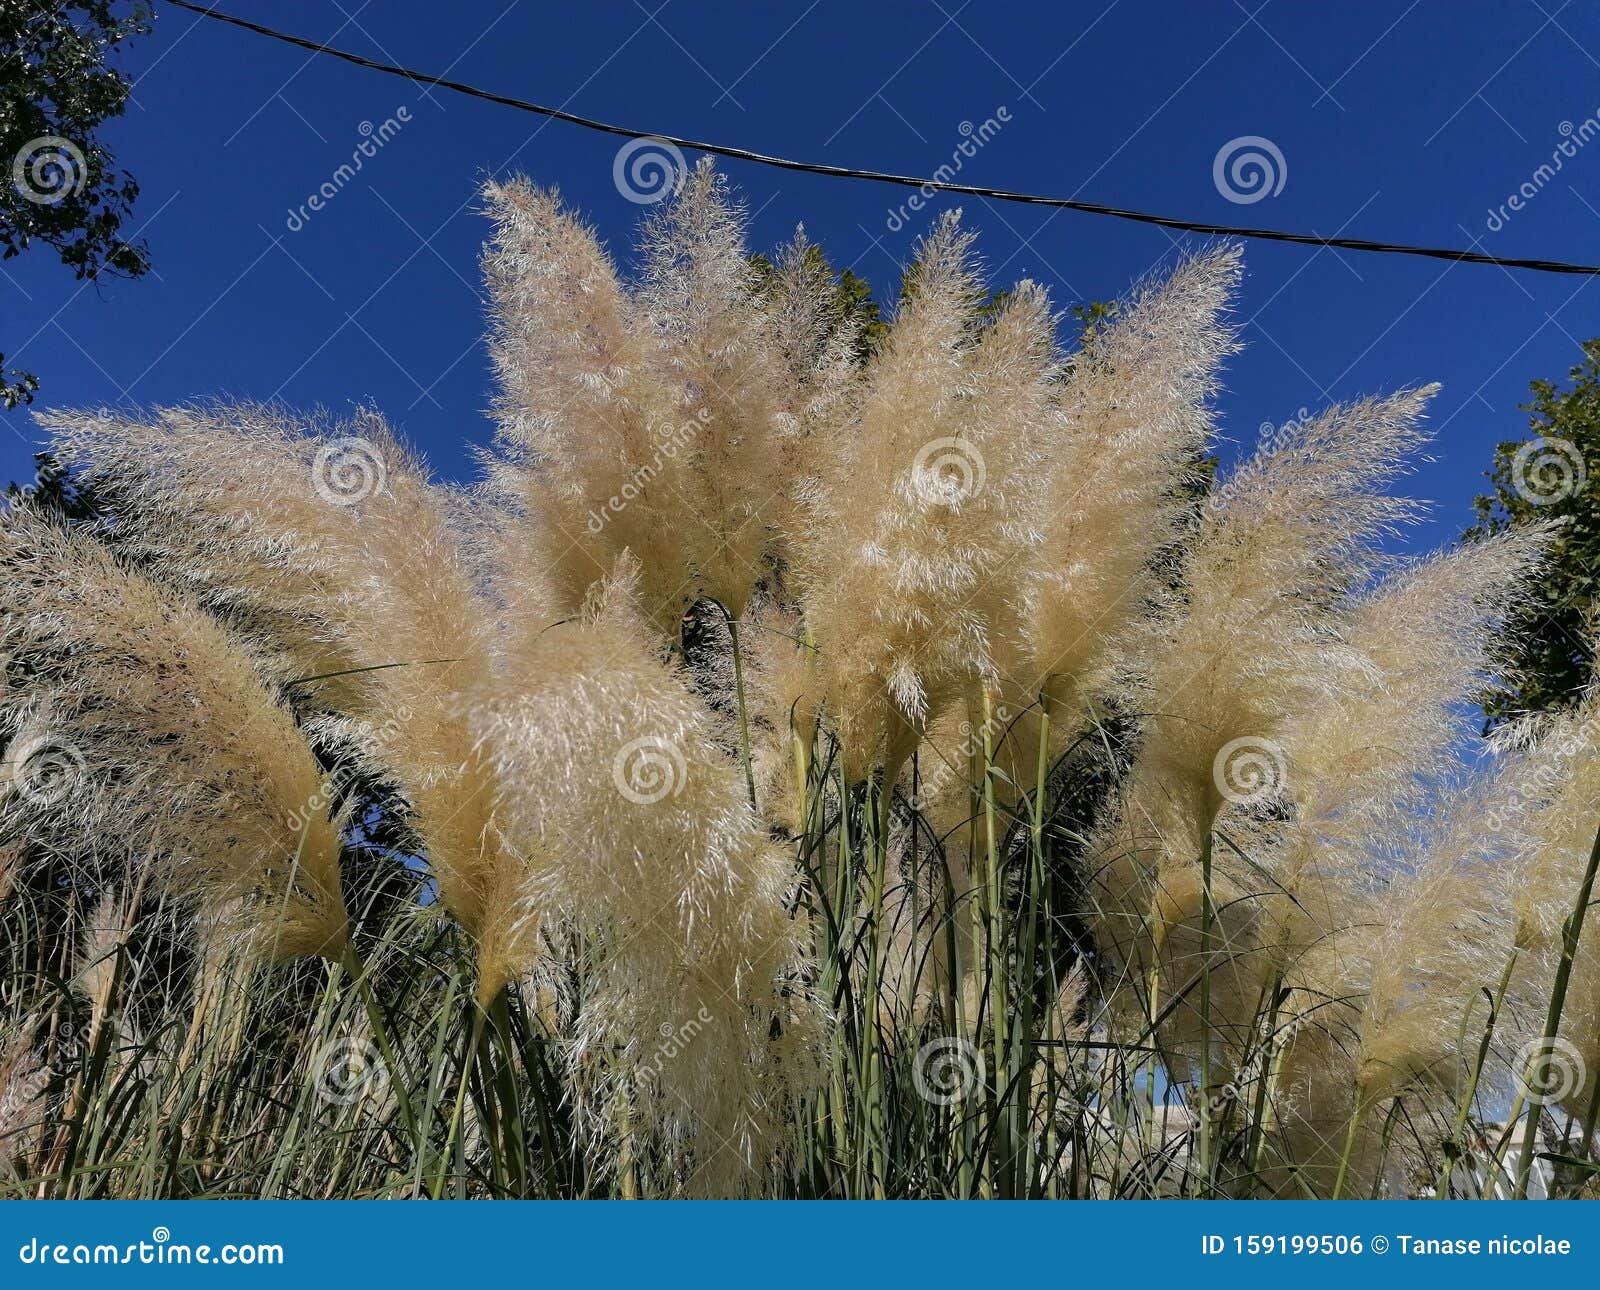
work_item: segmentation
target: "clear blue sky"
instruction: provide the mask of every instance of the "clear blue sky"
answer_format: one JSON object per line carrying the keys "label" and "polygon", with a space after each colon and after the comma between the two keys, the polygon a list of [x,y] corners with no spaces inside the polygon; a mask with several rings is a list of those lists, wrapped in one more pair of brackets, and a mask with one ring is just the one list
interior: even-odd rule
{"label": "clear blue sky", "polygon": [[[232,12],[353,50],[620,123],[842,165],[929,174],[1002,106],[1011,120],[964,166],[962,178],[1195,218],[1600,262],[1600,136],[1587,143],[1496,233],[1488,217],[1600,109],[1600,10],[1580,0],[1348,0],[1329,6],[1278,0],[1106,0],[998,5],[961,0],[768,4],[654,0],[556,5],[498,0],[220,0]],[[341,410],[369,400],[422,447],[442,478],[470,477],[470,449],[492,433],[477,256],[485,228],[474,193],[484,177],[518,171],[561,189],[623,253],[638,212],[611,180],[618,140],[309,55],[162,5],[156,31],[128,55],[137,100],[109,137],[144,189],[135,216],[156,268],[145,280],[79,288],[44,248],[1,266],[4,352],[42,378],[41,406],[169,403],[223,394]],[[1600,284],[1584,279],[1251,242],[1238,315],[1246,348],[1228,370],[1222,430],[1238,445],[1301,408],[1421,381],[1443,381],[1431,460],[1420,461],[1411,491],[1436,503],[1435,518],[1409,545],[1447,542],[1466,521],[1494,442],[1520,432],[1528,379],[1562,376],[1600,326]],[[970,199],[962,203],[998,286],[1027,275],[1047,283],[1059,305],[1110,297],[1172,252],[1176,238],[1156,228]],[[907,190],[724,162],[754,213],[752,246],[771,247],[802,221],[833,257],[888,290],[915,240],[948,198],[888,228]],[[1240,135],[1268,138],[1285,159],[1282,191],[1247,205],[1227,201],[1212,180],[1217,151]],[[405,106],[412,120],[296,233],[285,222],[379,124]],[[35,439],[30,418],[17,411],[0,431],[0,480],[25,474]]]}

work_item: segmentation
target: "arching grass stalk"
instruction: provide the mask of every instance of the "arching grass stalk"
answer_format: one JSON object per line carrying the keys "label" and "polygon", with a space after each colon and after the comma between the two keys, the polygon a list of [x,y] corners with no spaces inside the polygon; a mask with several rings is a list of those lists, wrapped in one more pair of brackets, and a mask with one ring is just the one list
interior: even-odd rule
{"label": "arching grass stalk", "polygon": [[1586,1151],[1593,1140],[1596,1127],[1597,1117],[1600,1117],[1600,1077],[1594,1081],[1583,1124],[1581,1141]]}
{"label": "arching grass stalk", "polygon": [[498,1105],[502,1164],[512,1196],[518,1198],[528,1197],[528,1161],[526,1128],[521,1110],[519,1092],[512,1056],[516,1049],[508,1006],[510,991],[503,988],[490,1005],[489,1015],[502,1056],[494,1065],[494,1083]]}
{"label": "arching grass stalk", "polygon": [[1009,1014],[1003,879],[1001,868],[994,777],[998,773],[993,758],[994,752],[992,694],[987,684],[979,687],[983,866],[982,889],[983,930],[988,958],[988,1009],[991,1024],[995,1095],[994,1154],[997,1165],[993,1181],[1001,1198],[1012,1198],[1011,1177],[1016,1146],[1009,1124],[1009,1109],[1004,1100],[1015,1093],[1008,1034]]}
{"label": "arching grass stalk", "polygon": [[343,968],[357,991],[382,1059],[391,1076],[390,1083],[407,1132],[411,1139],[413,1150],[420,1154],[423,1145],[404,1076],[381,1008],[371,989],[364,966],[357,957],[352,943],[346,941],[341,960]]}
{"label": "arching grass stalk", "polygon": [[[429,1076],[423,1112],[424,1122],[431,1125],[437,1108],[445,1090],[446,1068],[444,1057],[450,1029],[462,983],[459,973],[450,973],[448,979],[446,995],[437,1008],[437,1028],[428,1066]],[[415,1142],[411,1180],[411,1190],[414,1195],[422,1193],[422,1176],[426,1161],[423,1142],[419,1140]]]}
{"label": "arching grass stalk", "polygon": [[434,1200],[442,1197],[448,1170],[455,1169],[464,1196],[465,1184],[465,1166],[461,1131],[468,1088],[488,1017],[487,1011],[474,1001],[472,1005],[473,1019],[469,1041],[463,1054],[459,1080],[451,1118],[437,1171],[429,1192]]}
{"label": "arching grass stalk", "polygon": [[[1542,1042],[1523,1077],[1524,1086],[1532,1078],[1536,1064],[1547,1057],[1558,1036],[1571,974],[1600,863],[1600,829],[1596,836],[1573,909],[1563,925],[1562,953],[1554,979]],[[1539,1098],[1529,1097],[1526,1125],[1518,1163],[1514,1197],[1525,1200],[1540,1119],[1541,1103]]]}
{"label": "arching grass stalk", "polygon": [[849,966],[852,953],[855,902],[849,896],[853,879],[849,809],[850,794],[842,756],[834,756],[838,799],[837,844],[830,867],[825,832],[821,838],[823,907],[827,922],[829,944],[823,970],[823,997],[837,1010],[839,1021],[829,1047],[829,1090],[835,1154],[841,1169],[847,1169],[851,1158],[852,1117],[847,1099],[846,1068],[860,1051],[858,1019],[853,1013]]}
{"label": "arching grass stalk", "polygon": [[[1450,1177],[1462,1150],[1465,1129],[1487,1059],[1500,1012],[1519,954],[1517,946],[1513,946],[1496,988],[1490,999],[1490,1007],[1478,1048],[1476,1059],[1457,1109],[1449,1142],[1445,1146],[1436,1186],[1436,1199],[1448,1199]],[[1458,1048],[1465,1035],[1466,1024],[1470,1017],[1470,1008],[1464,1012]]]}
{"label": "arching grass stalk", "polygon": [[[1034,1097],[1031,1075],[1036,1055],[1032,1048],[1035,977],[1040,953],[1049,982],[1045,1005],[1043,1037],[1048,1044],[1054,1036],[1058,996],[1054,961],[1048,870],[1044,848],[1049,762],[1049,697],[1042,688],[1038,699],[1040,714],[1030,818],[1028,881],[1020,924],[1025,930],[1022,967],[1023,1015],[1013,1046],[1017,1067],[1029,1073],[1023,1081],[1019,1113],[1014,1117],[1013,1136],[1023,1139],[1023,1176],[1028,1195],[1033,1190],[1039,1134],[1033,1131]],[[1042,1134],[1047,1167],[1053,1180],[1056,1161],[1054,1117],[1056,1069],[1053,1050],[1045,1050],[1051,1055],[1043,1064],[1046,1082]]]}
{"label": "arching grass stalk", "polygon": [[1366,1113],[1371,1105],[1363,1101],[1358,1090],[1356,1105],[1351,1115],[1330,1199],[1337,1200],[1342,1198],[1349,1166],[1358,1132]]}
{"label": "arching grass stalk", "polygon": [[862,1019],[862,1042],[866,1045],[865,1124],[869,1152],[873,1163],[873,1193],[881,1199],[888,1180],[887,1111],[885,1104],[882,999],[885,904],[889,839],[887,768],[879,768],[869,776],[864,788],[863,809],[865,827],[863,840],[869,887],[867,954],[868,972]]}
{"label": "arching grass stalk", "polygon": [[1284,995],[1282,969],[1275,973],[1266,998],[1266,1022],[1263,1030],[1265,1049],[1261,1072],[1255,1092],[1246,1148],[1246,1171],[1251,1179],[1259,1179],[1261,1158],[1265,1144],[1267,1112],[1278,1080],[1284,1051],[1293,1033],[1293,1025],[1281,1039],[1278,1033],[1278,1019]]}
{"label": "arching grass stalk", "polygon": [[726,608],[718,603],[718,607],[723,613],[729,634],[734,678],[735,698],[739,723],[741,757],[749,804],[752,810],[756,809],[757,803],[753,774],[752,751],[741,646],[738,621]]}
{"label": "arching grass stalk", "polygon": [[1151,961],[1147,976],[1147,991],[1148,1009],[1147,1032],[1150,1040],[1148,1061],[1140,1064],[1146,1079],[1145,1098],[1150,1149],[1157,1150],[1162,1147],[1162,1128],[1157,1122],[1157,1085],[1160,1066],[1158,1027],[1161,1015],[1160,1004],[1161,980],[1160,959],[1165,937],[1165,922],[1159,920],[1156,896],[1152,896],[1148,923],[1151,947]]}

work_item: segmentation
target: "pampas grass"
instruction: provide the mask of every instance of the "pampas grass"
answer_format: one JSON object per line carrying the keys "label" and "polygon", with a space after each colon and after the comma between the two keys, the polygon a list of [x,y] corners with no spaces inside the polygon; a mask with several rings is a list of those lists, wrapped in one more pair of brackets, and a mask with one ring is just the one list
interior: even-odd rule
{"label": "pampas grass", "polygon": [[8,695],[26,716],[7,753],[9,790],[0,806],[12,835],[54,840],[70,860],[91,870],[118,859],[135,871],[151,865],[166,890],[269,956],[340,955],[346,939],[346,919],[338,869],[339,825],[323,804],[322,775],[306,737],[271,691],[258,661],[217,622],[123,565],[98,542],[62,531],[20,510],[5,516],[0,551],[12,596],[0,645],[10,676]]}
{"label": "pampas grass", "polygon": [[54,447],[105,504],[101,522],[69,531],[18,504],[1,519],[0,915],[7,972],[0,984],[0,1192],[60,1196],[1285,1196],[1471,1194],[1526,1187],[1532,1147],[1510,1161],[1494,1118],[1529,1107],[1528,1045],[1559,1040],[1582,1066],[1558,1097],[1593,1137],[1600,1009],[1593,926],[1573,914],[1593,875],[1596,701],[1515,727],[1472,760],[1472,699],[1496,673],[1549,531],[1538,526],[1410,563],[1385,551],[1419,511],[1393,489],[1421,448],[1427,388],[1360,400],[1288,422],[1216,481],[1206,467],[1241,257],[1229,246],[1176,259],[1067,351],[1056,307],[1033,282],[991,297],[973,236],[951,214],[920,243],[890,326],[868,340],[803,231],[769,260],[750,257],[738,198],[707,162],[644,221],[631,279],[559,196],[518,178],[486,189],[496,432],[477,488],[449,489],[374,411],[340,421],[247,404],[44,416]]}

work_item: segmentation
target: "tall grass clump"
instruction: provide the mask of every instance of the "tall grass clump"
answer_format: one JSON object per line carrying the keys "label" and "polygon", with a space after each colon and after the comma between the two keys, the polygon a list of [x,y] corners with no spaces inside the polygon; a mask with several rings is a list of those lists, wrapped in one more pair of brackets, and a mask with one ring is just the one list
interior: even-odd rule
{"label": "tall grass clump", "polygon": [[1597,697],[1476,744],[1472,702],[1497,673],[1550,531],[1539,526],[1412,562],[1387,553],[1421,508],[1394,491],[1425,443],[1426,387],[1291,418],[1220,476],[1212,401],[1231,353],[1237,247],[1179,256],[1067,345],[1056,306],[1030,281],[993,296],[972,233],[948,215],[920,243],[887,326],[867,330],[803,231],[769,259],[751,255],[740,201],[707,163],[645,220],[631,276],[559,196],[517,178],[486,189],[495,429],[475,487],[448,488],[373,410],[341,420],[246,403],[43,415],[53,449],[100,501],[98,518],[70,526],[20,500],[0,517],[0,946],[0,1195],[56,1197],[1284,1197],[1574,1194],[1588,1188],[1599,1098],[1600,978],[1587,909],[1596,875]]}

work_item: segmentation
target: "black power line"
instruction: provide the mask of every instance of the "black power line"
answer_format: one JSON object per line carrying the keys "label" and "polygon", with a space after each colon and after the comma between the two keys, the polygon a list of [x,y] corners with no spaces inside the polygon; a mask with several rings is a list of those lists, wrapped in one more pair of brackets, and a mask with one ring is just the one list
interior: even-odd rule
{"label": "black power line", "polygon": [[1464,249],[1440,248],[1206,223],[1071,199],[816,163],[763,154],[738,147],[632,129],[486,90],[465,83],[385,63],[287,33],[185,0],[166,0],[172,5],[316,53],[325,54],[352,64],[578,126],[621,137],[654,139],[678,147],[788,170],[969,195],[1003,201],[1073,210],[1208,235],[1223,235],[1365,252],[1398,254],[1551,273],[1600,275],[1600,267],[1552,260],[1500,257]]}

